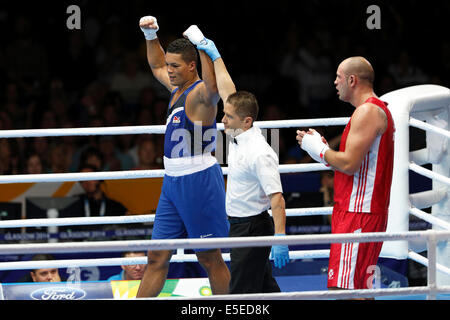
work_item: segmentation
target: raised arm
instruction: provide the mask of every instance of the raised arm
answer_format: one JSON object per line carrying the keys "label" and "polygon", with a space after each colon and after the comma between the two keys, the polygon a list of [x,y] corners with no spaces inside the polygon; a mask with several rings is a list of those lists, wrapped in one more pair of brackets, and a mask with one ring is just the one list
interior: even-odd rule
{"label": "raised arm", "polygon": [[227,101],[228,96],[236,92],[236,88],[234,82],[229,74],[222,58],[220,57],[214,61],[214,68],[216,76],[216,80],[219,94],[224,103]]}
{"label": "raised arm", "polygon": [[211,106],[216,106],[219,100],[218,88],[217,86],[215,72],[213,63],[208,55],[203,51],[199,51],[199,55],[201,64],[202,75],[202,79],[205,85],[206,92],[204,94],[204,98]]}
{"label": "raised arm", "polygon": [[153,74],[156,79],[162,84],[171,92],[175,88],[170,84],[170,80],[168,75],[166,62],[165,57],[165,53],[157,37],[156,33],[159,29],[156,18],[151,16],[147,16],[140,19],[139,25],[144,34],[146,39],[147,53],[147,59]]}
{"label": "raised arm", "polygon": [[[209,56],[209,57],[213,63],[213,74],[209,69],[209,74],[215,76],[215,82],[217,86],[218,92],[224,103],[230,94],[236,92],[235,86],[225,66],[224,62],[215,45],[213,41],[204,37],[201,31],[195,25],[188,28],[184,34],[193,44],[195,44],[200,53],[201,58],[206,52],[205,56]],[[202,69],[204,64],[202,60]],[[205,77],[204,73],[202,76]]]}

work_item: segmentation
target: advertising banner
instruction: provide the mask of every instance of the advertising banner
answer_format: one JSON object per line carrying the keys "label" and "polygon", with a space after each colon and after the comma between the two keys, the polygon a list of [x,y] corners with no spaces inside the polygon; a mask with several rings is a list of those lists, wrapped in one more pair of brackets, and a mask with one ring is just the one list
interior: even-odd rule
{"label": "advertising banner", "polygon": [[[0,300],[74,300],[97,299],[135,299],[139,287],[140,281],[124,281],[98,281],[73,283],[67,282],[50,283],[50,282],[32,283],[0,284]],[[208,278],[188,278],[186,279],[168,279],[159,296],[162,297],[174,296],[193,297],[208,296],[212,294]]]}

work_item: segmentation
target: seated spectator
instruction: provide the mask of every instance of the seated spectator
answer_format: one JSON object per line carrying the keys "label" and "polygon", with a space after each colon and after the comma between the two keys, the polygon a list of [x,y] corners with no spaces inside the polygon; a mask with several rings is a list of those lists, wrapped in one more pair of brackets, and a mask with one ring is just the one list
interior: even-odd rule
{"label": "seated spectator", "polygon": [[[32,281],[35,282],[61,282],[61,278],[59,274],[59,270],[56,268],[42,268],[40,269],[35,269],[30,272],[30,276]],[[54,260],[53,256],[49,254],[37,254],[30,260],[33,261],[39,261]]]}
{"label": "seated spectator", "polygon": [[[60,210],[60,217],[87,217],[110,216],[122,216],[127,213],[127,209],[120,203],[107,197],[102,190],[101,185],[103,181],[95,180],[91,180],[87,181],[81,181],[79,182],[85,193],[79,195],[79,199],[74,204],[67,208]],[[108,226],[103,227],[96,225],[88,225],[84,226],[72,226],[60,228],[65,231],[81,231],[104,230],[108,229]],[[99,171],[97,167],[87,164],[85,164],[80,167],[79,172],[94,172]]]}
{"label": "seated spectator", "polygon": [[[147,264],[137,264],[135,265],[121,265],[122,271],[118,274],[114,275],[109,278],[108,277],[108,281],[127,280],[129,281],[134,280],[141,280],[144,274]],[[143,257],[147,256],[145,252],[140,252],[128,251],[130,252],[125,252],[121,255],[126,258],[129,257]]]}

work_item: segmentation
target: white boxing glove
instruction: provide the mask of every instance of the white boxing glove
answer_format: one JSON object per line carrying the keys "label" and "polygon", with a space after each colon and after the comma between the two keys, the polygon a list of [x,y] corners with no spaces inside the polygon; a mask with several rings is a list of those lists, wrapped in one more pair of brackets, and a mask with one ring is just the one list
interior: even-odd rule
{"label": "white boxing glove", "polygon": [[[140,27],[144,34],[146,40],[153,40],[157,38],[157,34],[156,34],[159,29],[159,27],[157,23],[157,19],[155,17],[151,16],[146,16],[141,18],[139,23],[140,25]],[[148,26],[143,27],[143,24],[145,24],[152,21],[153,21],[153,26],[157,28],[152,28],[146,27]]]}
{"label": "white boxing glove", "polygon": [[326,166],[330,166],[325,160],[324,156],[326,151],[331,148],[322,141],[322,137],[317,131],[313,130],[311,135],[308,133],[304,135],[302,139],[301,148],[307,152],[313,159],[326,165]]}
{"label": "white boxing glove", "polygon": [[199,29],[197,25],[191,25],[183,34],[183,36],[187,37],[190,41],[192,43],[197,46],[198,45],[203,44],[201,45],[206,45],[207,43],[207,41],[204,36],[200,29]]}

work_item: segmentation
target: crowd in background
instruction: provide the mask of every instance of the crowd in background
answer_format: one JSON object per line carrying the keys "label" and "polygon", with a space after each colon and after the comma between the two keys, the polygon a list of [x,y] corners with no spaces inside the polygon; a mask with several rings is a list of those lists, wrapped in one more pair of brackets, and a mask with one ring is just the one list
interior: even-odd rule
{"label": "crowd in background", "polygon": [[[244,3],[224,15],[213,11],[208,15],[177,11],[173,13],[160,5],[152,11],[147,1],[102,1],[80,1],[82,30],[68,30],[66,24],[65,1],[33,15],[39,5],[16,3],[0,10],[0,35],[2,39],[0,50],[0,130],[22,129],[67,128],[164,124],[169,94],[152,76],[146,58],[145,41],[137,23],[141,16],[152,14],[158,17],[160,28],[158,35],[164,47],[171,41],[179,37],[190,24],[197,24],[218,46],[238,89],[253,91],[257,96],[260,106],[259,120],[272,120],[348,116],[353,110],[338,100],[334,86],[335,70],[341,60],[351,55],[363,55],[371,61],[376,71],[376,93],[380,95],[399,88],[416,84],[432,83],[450,86],[450,41],[445,37],[437,41],[431,35],[438,33],[444,19],[437,18],[450,11],[449,2],[440,2],[440,6],[428,6],[423,1],[381,2],[382,23],[380,31],[366,28],[367,3],[347,0],[335,2],[308,0],[293,7],[290,1],[278,1],[276,6],[261,2],[256,9],[251,3]],[[162,168],[163,135],[119,135],[103,137],[68,137],[0,139],[0,174],[77,172],[81,161],[88,151],[96,150],[101,157],[99,170],[126,170],[138,168]],[[302,154],[296,143],[294,130],[286,129],[280,133],[280,163],[301,162]],[[343,128],[324,128],[327,138],[338,135]],[[223,114],[220,106],[217,117],[219,123]],[[261,20],[269,13],[272,18],[267,22]]]}
{"label": "crowd in background", "polygon": [[[18,0],[0,6],[0,130],[149,125],[164,125],[170,93],[153,78],[147,62],[145,40],[138,26],[139,18],[146,15],[157,16],[160,28],[158,35],[164,48],[192,24],[197,24],[207,37],[216,43],[239,90],[255,92],[260,106],[259,120],[271,120],[340,117],[349,116],[353,110],[349,105],[338,100],[333,83],[337,66],[345,57],[364,55],[373,65],[376,73],[375,90],[379,96],[396,89],[418,84],[437,84],[450,87],[450,43],[446,18],[450,12],[450,1],[357,1],[351,0],[329,1],[310,0],[301,2],[285,0],[270,2],[235,2],[230,0],[219,10],[203,3],[192,3],[181,8],[176,4],[155,3],[147,0],[119,1],[101,0],[55,1],[48,4]],[[82,162],[93,162],[99,170],[162,169],[163,135],[119,135],[112,136],[24,138],[0,139],[0,175],[21,174],[79,172]],[[295,163],[311,160],[304,156],[295,139],[295,129],[280,130],[279,150],[280,163]],[[371,30],[366,27],[367,7],[377,3],[381,10],[381,30]],[[75,3],[81,8],[81,30],[68,30],[66,7]],[[331,205],[333,179],[324,174],[321,181],[324,205]],[[329,141],[340,134],[342,127],[320,128]],[[217,117],[219,123],[223,115],[220,102]]]}

